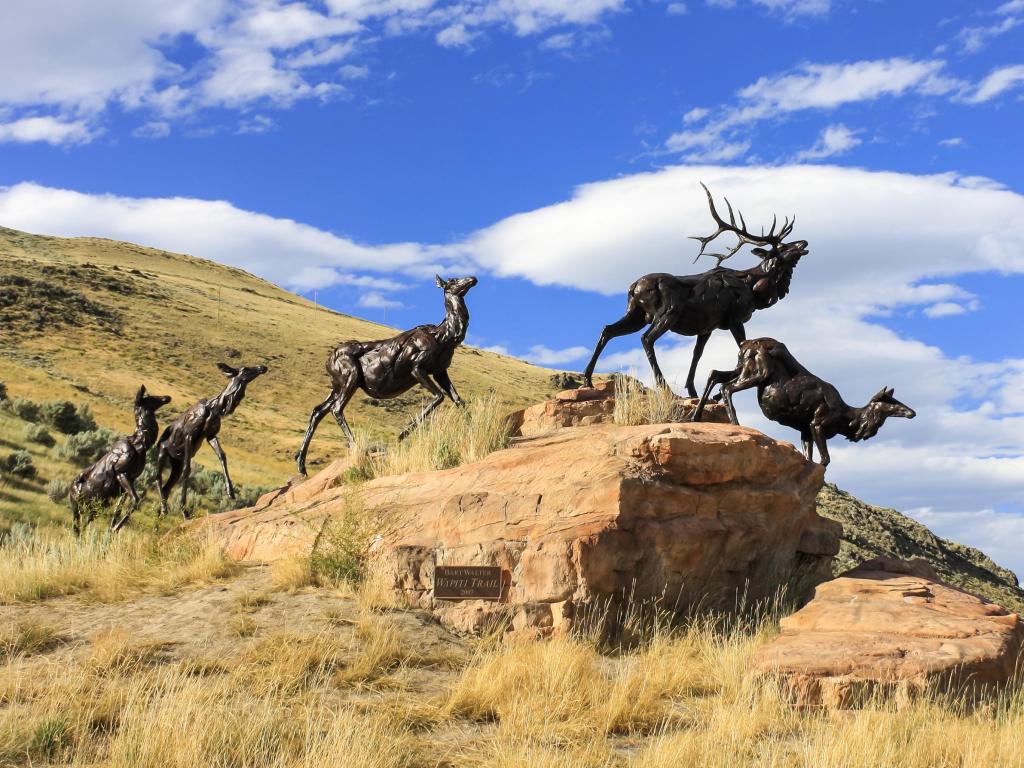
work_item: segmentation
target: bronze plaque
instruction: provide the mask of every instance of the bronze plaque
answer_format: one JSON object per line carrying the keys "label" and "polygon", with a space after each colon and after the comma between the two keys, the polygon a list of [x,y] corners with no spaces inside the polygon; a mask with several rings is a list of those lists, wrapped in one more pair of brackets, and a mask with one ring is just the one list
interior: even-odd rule
{"label": "bronze plaque", "polygon": [[500,567],[484,566],[436,566],[434,574],[434,595],[436,599],[454,600],[477,599],[500,600],[502,596],[502,571]]}

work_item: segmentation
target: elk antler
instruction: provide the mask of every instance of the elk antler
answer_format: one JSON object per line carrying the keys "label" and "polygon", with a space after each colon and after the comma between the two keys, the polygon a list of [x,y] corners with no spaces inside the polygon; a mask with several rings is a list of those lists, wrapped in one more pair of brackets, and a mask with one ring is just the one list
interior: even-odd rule
{"label": "elk antler", "polygon": [[[702,246],[694,261],[702,255],[709,244],[720,235],[726,232],[731,232],[737,235],[739,243],[725,254],[706,254],[717,259],[718,265],[735,254],[746,244],[778,246],[782,244],[783,239],[791,233],[796,219],[794,215],[792,222],[787,216],[778,234],[776,234],[777,216],[773,216],[773,222],[770,231],[766,235],[762,227],[760,236],[747,231],[746,225],[741,212],[734,212],[727,198],[724,198],[729,214],[729,222],[724,221],[717,211],[712,195],[704,183],[700,182],[706,194],[713,219],[718,225],[718,229],[712,234],[706,237],[694,236],[689,237],[701,242]],[[737,214],[739,218],[739,226],[736,222]]]}

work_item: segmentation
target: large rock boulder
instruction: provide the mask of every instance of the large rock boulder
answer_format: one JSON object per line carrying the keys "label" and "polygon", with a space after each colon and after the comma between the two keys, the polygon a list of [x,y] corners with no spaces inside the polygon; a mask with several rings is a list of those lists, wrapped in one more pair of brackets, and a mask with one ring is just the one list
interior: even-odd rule
{"label": "large rock boulder", "polygon": [[[593,386],[569,389],[557,393],[554,398],[515,412],[511,416],[513,437],[534,437],[567,427],[609,424],[614,421],[616,387],[614,381],[604,381]],[[689,422],[698,401],[694,398],[675,397],[670,407],[671,413],[668,422]],[[728,423],[728,418],[724,405],[711,400],[706,407],[701,421],[712,423]],[[636,397],[652,396],[651,391],[640,389]]]}
{"label": "large rock boulder", "polygon": [[[512,613],[516,628],[566,629],[585,609],[627,596],[639,601],[661,598],[674,607],[732,608],[740,594],[752,600],[770,596],[784,585],[798,593],[829,577],[831,557],[837,552],[840,527],[815,513],[815,496],[822,483],[823,468],[804,459],[791,445],[778,442],[750,428],[715,424],[679,424],[626,427],[604,424],[560,430],[494,453],[479,462],[444,471],[385,477],[354,487],[341,482],[346,466],[340,463],[288,491],[265,498],[262,507],[210,516],[206,524],[234,558],[269,560],[290,552],[310,552],[324,523],[356,503],[379,514],[385,525],[370,547],[370,558],[411,605],[431,609],[449,624],[465,629],[478,628],[496,613]],[[432,592],[435,565],[499,565],[509,587],[502,603],[471,601],[456,603],[434,600]]]}
{"label": "large rock boulder", "polygon": [[845,708],[856,705],[873,696],[892,694],[905,698],[933,688],[973,697],[1011,682],[1024,644],[1024,626],[1016,614],[940,582],[927,562],[878,559],[869,561],[816,589],[814,599],[798,612],[782,620],[780,637],[758,650],[751,667],[755,675],[778,675],[797,705]]}

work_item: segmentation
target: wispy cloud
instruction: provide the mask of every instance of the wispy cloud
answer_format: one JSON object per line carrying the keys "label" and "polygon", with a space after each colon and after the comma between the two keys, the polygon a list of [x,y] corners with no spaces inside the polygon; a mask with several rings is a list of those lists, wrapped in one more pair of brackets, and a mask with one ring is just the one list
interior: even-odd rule
{"label": "wispy cloud", "polygon": [[996,69],[987,76],[975,87],[967,92],[964,98],[966,102],[975,104],[988,101],[1006,92],[1016,88],[1024,83],[1024,65],[1012,65]]}
{"label": "wispy cloud", "polygon": [[796,156],[797,161],[819,160],[836,156],[847,152],[863,142],[856,136],[856,132],[841,124],[827,126],[822,132],[818,140],[811,148],[798,152]]}
{"label": "wispy cloud", "polygon": [[97,132],[90,128],[87,122],[82,120],[65,120],[50,116],[40,116],[38,117],[27,117],[4,123],[0,121],[0,142],[23,143],[43,142],[58,146],[66,146],[87,143],[93,139]]}

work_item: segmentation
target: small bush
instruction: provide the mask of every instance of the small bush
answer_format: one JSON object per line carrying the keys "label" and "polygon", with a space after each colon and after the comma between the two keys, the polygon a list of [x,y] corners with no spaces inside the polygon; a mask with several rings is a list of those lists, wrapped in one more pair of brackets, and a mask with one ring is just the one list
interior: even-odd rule
{"label": "small bush", "polygon": [[34,464],[31,455],[26,451],[20,450],[12,453],[7,456],[4,462],[4,467],[10,474],[27,479],[31,479],[37,476],[37,470]]}
{"label": "small bush", "polygon": [[67,400],[57,400],[44,403],[40,406],[40,415],[43,420],[62,433],[70,435],[93,430],[97,428],[88,405],[82,404],[77,405]]}
{"label": "small bush", "polygon": [[21,397],[16,397],[12,399],[4,401],[5,408],[22,420],[30,422],[35,422],[39,420],[39,405],[32,401]]}
{"label": "small bush", "polygon": [[41,425],[37,424],[28,424],[24,431],[24,438],[29,442],[34,443],[48,447],[54,446],[56,441],[47,429]]}
{"label": "small bush", "polygon": [[70,483],[66,480],[62,478],[54,478],[48,483],[47,490],[47,496],[53,502],[58,504],[63,502],[68,496],[70,488]]}
{"label": "small bush", "polygon": [[364,578],[366,548],[379,527],[378,516],[364,508],[355,495],[351,494],[346,500],[343,510],[325,523],[316,540],[309,561],[310,573],[320,582],[335,583],[341,582],[358,583]]}
{"label": "small bush", "polygon": [[58,455],[80,467],[86,467],[93,463],[103,456],[118,437],[117,433],[105,428],[99,428],[94,430],[80,432],[69,436],[66,440],[58,449]]}
{"label": "small bush", "polygon": [[4,401],[8,398],[6,386],[5,382],[0,381],[0,401]]}

